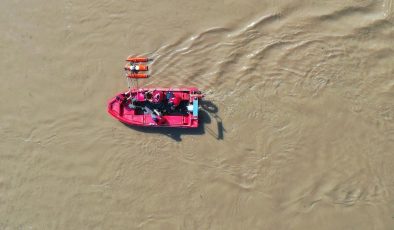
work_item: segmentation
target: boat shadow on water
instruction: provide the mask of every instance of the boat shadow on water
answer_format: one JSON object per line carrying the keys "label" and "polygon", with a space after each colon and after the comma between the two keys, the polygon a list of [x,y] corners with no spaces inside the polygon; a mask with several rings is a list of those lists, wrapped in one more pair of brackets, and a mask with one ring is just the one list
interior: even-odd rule
{"label": "boat shadow on water", "polygon": [[[222,120],[218,114],[219,109],[213,102],[204,100],[200,102],[199,119],[199,124],[198,128],[177,128],[159,127],[161,128],[155,127],[143,127],[133,126],[125,124],[124,125],[132,129],[140,132],[149,133],[156,133],[168,136],[176,141],[182,141],[182,135],[202,135],[207,132],[213,137],[218,140],[223,140],[225,131]],[[209,127],[207,127],[207,124],[211,124],[213,121],[216,122],[217,130],[212,129]]]}

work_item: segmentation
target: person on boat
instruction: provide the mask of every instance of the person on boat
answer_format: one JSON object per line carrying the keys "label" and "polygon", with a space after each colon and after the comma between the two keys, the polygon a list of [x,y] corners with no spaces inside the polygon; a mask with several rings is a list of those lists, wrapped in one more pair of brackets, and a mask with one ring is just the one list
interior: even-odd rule
{"label": "person on boat", "polygon": [[159,124],[163,124],[164,123],[164,119],[161,113],[155,109],[154,109],[152,114],[151,112],[152,120],[153,120],[157,123]]}
{"label": "person on boat", "polygon": [[149,108],[148,106],[144,106],[146,107],[144,108],[147,113],[150,114],[153,121],[158,124],[162,124],[165,123],[165,120],[161,113],[161,112],[157,111],[159,110]]}
{"label": "person on boat", "polygon": [[146,100],[150,102],[154,101],[153,100],[153,92],[152,91],[148,91],[146,92],[145,93],[145,100]]}
{"label": "person on boat", "polygon": [[127,93],[123,93],[117,96],[116,97],[117,100],[122,103],[126,103],[128,99],[128,97]]}
{"label": "person on boat", "polygon": [[174,95],[173,92],[169,91],[166,93],[166,98],[168,102]]}
{"label": "person on boat", "polygon": [[152,102],[155,104],[160,104],[164,99],[164,93],[161,91],[155,90],[154,92],[153,90],[152,98]]}
{"label": "person on boat", "polygon": [[169,105],[171,110],[174,111],[180,104],[181,100],[179,96],[172,95],[172,96],[168,101],[168,105]]}

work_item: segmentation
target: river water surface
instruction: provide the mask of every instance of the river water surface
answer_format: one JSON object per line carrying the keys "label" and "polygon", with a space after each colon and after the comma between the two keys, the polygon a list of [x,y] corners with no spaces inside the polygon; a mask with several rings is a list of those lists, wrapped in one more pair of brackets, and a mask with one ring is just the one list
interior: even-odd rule
{"label": "river water surface", "polygon": [[[306,1],[265,1],[261,0],[189,1],[147,1],[3,0],[0,4],[0,71],[2,79],[0,86],[0,229],[266,229],[394,229],[394,4],[392,0]],[[196,130],[138,129],[128,127],[111,118],[106,112],[106,100],[128,88],[123,73],[124,59],[130,54],[152,56],[151,78],[138,84],[150,86],[198,86],[207,96],[201,112],[202,126]]]}

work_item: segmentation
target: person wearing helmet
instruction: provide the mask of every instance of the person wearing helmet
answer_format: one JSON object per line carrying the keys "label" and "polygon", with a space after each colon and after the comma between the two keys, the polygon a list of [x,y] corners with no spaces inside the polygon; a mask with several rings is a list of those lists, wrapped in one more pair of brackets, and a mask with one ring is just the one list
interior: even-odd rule
{"label": "person wearing helmet", "polygon": [[179,106],[181,101],[180,97],[174,95],[169,99],[168,103],[170,107],[171,110],[173,111]]}
{"label": "person wearing helmet", "polygon": [[162,102],[164,99],[164,95],[162,91],[153,91],[152,97],[152,101],[154,104],[158,104]]}
{"label": "person wearing helmet", "polygon": [[151,91],[146,91],[144,97],[145,95],[145,100],[146,100],[150,102],[154,101],[153,100],[153,92]]}

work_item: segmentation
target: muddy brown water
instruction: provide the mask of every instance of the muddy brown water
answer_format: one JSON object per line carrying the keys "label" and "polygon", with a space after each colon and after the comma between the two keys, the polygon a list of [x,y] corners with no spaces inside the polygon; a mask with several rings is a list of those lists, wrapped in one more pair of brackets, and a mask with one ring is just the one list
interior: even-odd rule
{"label": "muddy brown water", "polygon": [[[20,1],[3,0],[0,4],[0,72],[2,78],[0,88],[0,229],[317,229],[394,229],[394,4],[391,0],[379,1],[283,1],[226,1],[130,1],[42,0]],[[202,125],[198,130],[137,129],[124,126],[106,114],[106,100],[128,88],[121,69],[128,54],[145,55],[154,58],[151,68],[152,78],[139,84],[150,86],[196,86],[205,92],[207,102],[201,112]]]}

